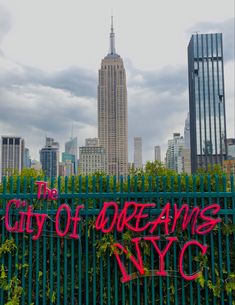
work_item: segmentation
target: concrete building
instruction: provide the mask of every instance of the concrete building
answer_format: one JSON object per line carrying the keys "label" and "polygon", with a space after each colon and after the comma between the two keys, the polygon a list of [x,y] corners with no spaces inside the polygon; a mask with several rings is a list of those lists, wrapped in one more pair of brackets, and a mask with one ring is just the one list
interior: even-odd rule
{"label": "concrete building", "polygon": [[96,173],[97,172],[107,172],[106,163],[107,165],[105,149],[103,147],[94,145],[96,141],[97,145],[99,143],[98,139],[93,139],[93,141],[88,141],[92,139],[86,139],[85,143],[89,145],[87,145],[79,148],[79,157],[80,155],[79,162],[79,173],[83,175],[87,175]]}
{"label": "concrete building", "polygon": [[134,137],[134,168],[137,169],[141,169],[143,167],[142,160],[142,138],[140,137]]}
{"label": "concrete building", "polygon": [[212,34],[198,34],[192,35],[188,48],[188,69],[189,91],[190,126],[191,160],[193,174],[199,168],[208,168],[209,165],[218,164],[222,165],[227,156],[226,137],[225,93],[224,84],[223,50],[222,33],[216,33]]}
{"label": "concrete building", "polygon": [[13,137],[3,136],[1,139],[1,173],[0,177],[12,175],[11,174],[16,170],[20,173],[24,166],[24,162],[25,146],[24,140],[20,137]]}
{"label": "concrete building", "polygon": [[161,150],[160,146],[155,146],[154,149],[154,161],[158,161],[161,162]]}
{"label": "concrete building", "polygon": [[190,121],[189,112],[185,121],[184,132],[184,147],[182,151],[182,155],[183,171],[184,172],[188,174],[191,174],[191,158],[190,141]]}
{"label": "concrete building", "polygon": [[168,148],[166,154],[166,167],[173,170],[177,171],[178,173],[182,173],[183,171],[183,164],[182,153],[184,146],[184,140],[182,136],[180,136],[180,133],[174,133],[173,135],[173,139],[168,140]]}
{"label": "concrete building", "polygon": [[115,46],[115,36],[113,26],[113,20],[111,24],[110,43],[110,50],[107,56],[102,60],[99,72],[98,91],[98,137],[100,141],[100,145],[105,149],[107,156],[107,172],[109,175],[126,176],[128,171],[128,129],[127,106],[127,99],[126,76],[125,70],[122,58],[116,53]]}
{"label": "concrete building", "polygon": [[51,178],[53,177],[57,177],[59,174],[59,143],[57,142],[55,142],[53,138],[48,138],[47,136],[46,140],[46,144],[45,147],[40,150],[40,161],[42,165],[42,169],[47,177]]}
{"label": "concrete building", "polygon": [[228,160],[232,160],[235,159],[235,140],[234,138],[230,138],[226,140],[227,148],[227,158]]}
{"label": "concrete building", "polygon": [[60,165],[63,165],[65,167],[65,171],[66,175],[65,176],[75,175],[75,164],[77,167],[77,160],[75,160],[75,155],[64,152],[62,154],[62,161]]}
{"label": "concrete building", "polygon": [[68,177],[74,175],[74,163],[69,160],[65,160],[67,161],[63,161],[59,163],[59,176],[66,176]]}
{"label": "concrete building", "polygon": [[94,147],[96,147],[100,146],[100,143],[98,138],[89,138],[85,139],[85,146]]}

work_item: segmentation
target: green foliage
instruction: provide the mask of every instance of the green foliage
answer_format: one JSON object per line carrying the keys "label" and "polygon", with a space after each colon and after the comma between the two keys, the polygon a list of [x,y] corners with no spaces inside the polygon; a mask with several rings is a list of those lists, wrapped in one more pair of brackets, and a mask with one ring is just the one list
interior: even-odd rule
{"label": "green foliage", "polygon": [[[21,281],[16,277],[18,276],[13,276],[9,281],[8,279],[7,270],[6,272],[5,267],[2,263],[1,267],[0,278],[0,289],[1,289],[7,292],[7,301],[4,305],[19,305],[20,303],[21,296],[23,292],[23,288],[21,286]],[[7,253],[11,255],[16,248],[16,246],[14,242],[13,239],[7,239],[0,247],[0,257],[5,254]]]}

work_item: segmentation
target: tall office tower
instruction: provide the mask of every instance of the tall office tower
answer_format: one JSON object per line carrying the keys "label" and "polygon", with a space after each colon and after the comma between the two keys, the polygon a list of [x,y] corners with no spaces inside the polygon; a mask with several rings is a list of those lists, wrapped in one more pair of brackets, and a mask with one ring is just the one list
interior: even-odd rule
{"label": "tall office tower", "polygon": [[69,160],[72,162],[73,166],[73,172],[76,176],[78,173],[78,166],[77,162],[78,156],[78,150],[77,137],[71,137],[71,139],[65,143],[65,151],[62,156],[62,161],[64,162]]}
{"label": "tall office tower", "polygon": [[190,125],[191,158],[192,172],[194,172],[200,167],[207,168],[209,164],[221,164],[226,157],[227,153],[226,142],[225,94],[224,89],[223,49],[222,40],[222,34],[217,33],[213,34],[198,34],[192,35],[188,48],[188,68],[189,90]]}
{"label": "tall office tower", "polygon": [[1,154],[2,158],[1,163],[1,177],[11,175],[16,169],[20,173],[23,168],[24,163],[24,159],[25,149],[24,139],[23,139],[19,137],[4,137],[3,135],[2,139],[1,144]]}
{"label": "tall office tower", "polygon": [[183,164],[182,153],[184,146],[184,140],[182,136],[180,136],[180,133],[174,133],[173,135],[173,139],[169,140],[168,141],[168,148],[166,154],[166,164],[167,168],[177,171],[177,173],[182,173],[183,171]]}
{"label": "tall office tower", "polygon": [[134,137],[134,165],[135,169],[141,169],[143,165],[142,162],[142,138],[140,137]]}
{"label": "tall office tower", "polygon": [[111,24],[110,43],[110,50],[107,56],[102,60],[99,72],[98,95],[98,137],[100,141],[100,145],[105,148],[107,159],[107,168],[108,174],[118,176],[122,175],[126,176],[128,171],[128,139],[127,100],[126,75],[122,58],[115,52],[115,36],[113,28],[113,20]]}
{"label": "tall office tower", "polygon": [[46,140],[46,144],[45,147],[40,150],[40,161],[42,165],[42,169],[47,177],[51,178],[53,177],[57,177],[59,174],[59,144],[58,142],[54,142],[54,139],[52,138],[48,138],[47,136]]}
{"label": "tall office tower", "polygon": [[30,149],[26,148],[24,150],[24,162],[23,167],[26,168],[30,168],[31,166],[31,161],[30,157],[29,150]]}
{"label": "tall office tower", "polygon": [[155,146],[154,149],[154,161],[158,161],[161,162],[161,150],[160,146]]}
{"label": "tall office tower", "polygon": [[105,150],[103,147],[99,146],[99,142],[97,138],[90,138],[85,140],[86,145],[82,147],[79,148],[79,170],[80,174],[85,175],[93,174],[97,172],[106,172],[106,163],[107,165],[106,158]]}

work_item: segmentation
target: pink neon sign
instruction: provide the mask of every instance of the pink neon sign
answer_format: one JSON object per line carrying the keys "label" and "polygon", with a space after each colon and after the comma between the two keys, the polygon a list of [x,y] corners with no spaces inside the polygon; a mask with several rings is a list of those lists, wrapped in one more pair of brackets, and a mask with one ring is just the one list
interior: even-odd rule
{"label": "pink neon sign", "polygon": [[[125,202],[121,210],[116,202],[104,202],[95,222],[95,229],[105,234],[113,231],[122,232],[128,230],[137,233],[145,232],[146,236],[133,238],[131,242],[135,249],[135,256],[121,244],[117,242],[113,245],[114,249],[114,255],[116,259],[122,275],[121,281],[124,283],[131,280],[131,275],[129,275],[121,258],[123,254],[129,259],[140,275],[145,275],[145,270],[141,250],[141,241],[143,240],[152,246],[159,258],[159,266],[156,276],[167,276],[168,274],[165,268],[165,258],[172,245],[178,243],[178,237],[169,235],[175,233],[176,227],[183,231],[190,229],[193,235],[202,235],[207,234],[222,220],[219,218],[215,218],[221,207],[217,204],[212,204],[202,208],[194,207],[190,210],[188,204],[184,204],[179,208],[175,203],[172,207],[168,202],[164,207],[159,215],[149,221],[150,217],[150,210],[156,208],[156,203],[147,203]],[[34,212],[33,205],[28,205],[26,201],[22,201],[18,199],[12,199],[6,204],[5,226],[7,231],[18,233],[26,233],[31,234],[33,240],[37,240],[42,234],[44,225],[48,219],[48,214]],[[67,236],[74,239],[78,239],[78,225],[81,219],[80,215],[80,211],[84,209],[84,205],[77,205],[74,216],[69,204],[63,203],[58,208],[55,217],[55,228],[56,234],[60,237]],[[201,274],[201,270],[197,270],[192,274],[186,274],[183,268],[185,256],[185,252],[191,247],[197,247],[202,254],[205,255],[208,247],[195,240],[190,240],[185,243],[179,253],[179,271],[182,277],[186,280],[194,280]],[[58,192],[56,188],[50,189],[45,181],[37,181],[38,191],[37,198],[47,200],[58,200]],[[166,244],[164,248],[159,248],[159,242],[162,237],[156,235],[159,227],[162,229],[165,236]],[[18,220],[11,224],[11,209],[18,209]],[[66,221],[65,227],[61,228],[61,218],[65,213]],[[21,210],[27,206],[26,212]]]}

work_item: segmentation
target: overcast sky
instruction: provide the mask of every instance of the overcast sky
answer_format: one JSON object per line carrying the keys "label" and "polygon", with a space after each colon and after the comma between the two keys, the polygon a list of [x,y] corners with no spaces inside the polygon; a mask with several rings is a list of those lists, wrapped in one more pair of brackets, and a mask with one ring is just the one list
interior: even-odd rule
{"label": "overcast sky", "polygon": [[97,137],[97,101],[96,97],[98,72],[102,58],[107,54],[109,47],[110,17],[113,12],[116,38],[116,51],[123,57],[127,75],[129,142],[129,161],[133,160],[133,136],[143,136],[143,160],[154,160],[153,147],[158,144],[163,148],[162,161],[164,158],[168,140],[174,131],[183,133],[184,123],[188,110],[187,55],[187,46],[192,33],[222,32],[224,36],[224,47],[226,98],[227,130],[228,137],[235,137],[234,102],[234,74],[235,66],[234,51],[235,47],[234,36],[234,0],[181,0],[175,1],[145,0],[120,0],[116,1],[104,0],[33,0],[0,0],[0,135],[17,135],[25,138],[26,145],[30,150],[32,158],[39,159],[39,150],[45,143],[45,135],[53,137],[60,142],[61,151],[64,151],[64,143],[71,135],[71,129],[73,124],[73,135],[78,137],[79,146],[84,145],[85,137]]}

